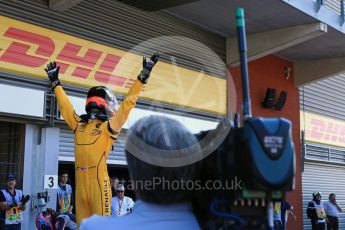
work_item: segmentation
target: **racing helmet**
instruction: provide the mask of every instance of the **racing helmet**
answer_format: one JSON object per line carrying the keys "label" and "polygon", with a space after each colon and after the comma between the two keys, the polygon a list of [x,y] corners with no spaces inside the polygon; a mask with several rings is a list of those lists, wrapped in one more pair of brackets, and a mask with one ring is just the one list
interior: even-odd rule
{"label": "racing helmet", "polygon": [[85,109],[88,114],[93,110],[91,109],[96,109],[101,113],[108,116],[109,117],[114,116],[117,111],[118,107],[118,103],[116,98],[112,91],[106,87],[102,86],[96,86],[94,87],[93,87],[88,91],[86,105],[85,104]]}
{"label": "racing helmet", "polygon": [[35,222],[36,228],[39,230],[54,230],[54,228],[52,222],[52,218],[51,214],[46,211],[42,211],[44,212],[41,212],[36,215]]}

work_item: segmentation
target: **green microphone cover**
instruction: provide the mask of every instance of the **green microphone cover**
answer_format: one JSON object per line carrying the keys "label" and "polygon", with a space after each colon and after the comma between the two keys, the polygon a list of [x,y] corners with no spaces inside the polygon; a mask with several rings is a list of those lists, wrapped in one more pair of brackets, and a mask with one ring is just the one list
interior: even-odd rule
{"label": "green microphone cover", "polygon": [[244,25],[244,9],[242,8],[237,8],[236,11],[236,26],[239,27],[243,27]]}

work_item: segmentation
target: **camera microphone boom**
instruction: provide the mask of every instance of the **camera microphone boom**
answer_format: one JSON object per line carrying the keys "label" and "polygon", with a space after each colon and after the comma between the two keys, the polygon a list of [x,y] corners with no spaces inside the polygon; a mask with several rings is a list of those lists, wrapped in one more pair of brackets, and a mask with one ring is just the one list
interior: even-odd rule
{"label": "camera microphone boom", "polygon": [[[202,161],[202,180],[219,180],[225,183],[236,178],[243,182],[241,190],[212,191],[200,192],[201,201],[196,201],[196,208],[205,208],[202,203],[208,203],[213,216],[197,215],[203,229],[232,229],[237,226],[246,229],[273,229],[273,202],[285,200],[285,191],[290,191],[294,189],[295,164],[295,152],[292,137],[291,121],[283,118],[268,118],[252,116],[251,111],[247,57],[246,34],[245,28],[244,11],[241,7],[236,12],[236,19],[241,66],[243,102],[243,126],[239,127],[238,114],[236,114],[234,122],[225,121],[219,124],[216,130],[211,130],[198,134],[196,138],[201,139],[210,133],[214,135],[225,127],[231,127],[230,132],[220,146],[208,157]],[[214,227],[209,227],[211,221]],[[221,216],[222,221],[218,221]]]}
{"label": "camera microphone boom", "polygon": [[239,141],[236,150],[237,155],[240,162],[249,166],[242,175],[249,189],[261,190],[269,192],[272,191],[284,191],[293,190],[294,186],[294,175],[295,171],[294,154],[294,145],[292,141],[291,124],[289,120],[282,118],[274,118],[252,117],[251,112],[251,105],[249,91],[249,79],[248,74],[246,38],[244,15],[244,10],[240,8],[236,10],[236,17],[238,36],[239,51],[240,53],[243,94],[243,114],[244,120],[243,127],[238,129],[239,135]]}
{"label": "camera microphone boom", "polygon": [[241,66],[243,101],[243,116],[244,118],[243,127],[239,128],[235,128],[235,135],[238,139],[235,143],[235,160],[238,166],[242,166],[237,171],[244,182],[246,191],[243,191],[243,198],[254,198],[250,191],[261,191],[265,196],[267,208],[267,228],[273,228],[273,205],[272,200],[281,200],[285,198],[285,191],[290,191],[294,189],[295,159],[294,145],[292,140],[291,123],[289,120],[282,118],[274,118],[252,117],[251,112],[251,106],[249,90],[249,82],[247,58],[246,33],[245,26],[244,11],[241,7],[236,10],[236,19],[238,38]]}

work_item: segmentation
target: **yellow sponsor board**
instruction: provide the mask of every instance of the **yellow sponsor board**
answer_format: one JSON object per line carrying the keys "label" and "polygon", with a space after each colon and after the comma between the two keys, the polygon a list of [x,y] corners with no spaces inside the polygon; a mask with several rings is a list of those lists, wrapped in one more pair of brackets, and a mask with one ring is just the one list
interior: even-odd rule
{"label": "yellow sponsor board", "polygon": [[[87,87],[98,85],[105,85],[117,93],[125,94],[133,83],[142,67],[142,56],[62,33],[6,17],[0,15],[0,71],[16,73],[21,75],[47,79],[44,68],[50,61],[57,61],[60,66],[60,79],[62,83]],[[149,82],[141,94],[141,97],[146,99],[219,114],[225,114],[226,108],[226,80],[200,72],[180,67],[159,60],[152,73]]]}
{"label": "yellow sponsor board", "polygon": [[305,140],[313,142],[321,143],[336,146],[345,147],[345,122],[343,121],[307,112],[301,112],[300,113],[301,129],[305,131]]}

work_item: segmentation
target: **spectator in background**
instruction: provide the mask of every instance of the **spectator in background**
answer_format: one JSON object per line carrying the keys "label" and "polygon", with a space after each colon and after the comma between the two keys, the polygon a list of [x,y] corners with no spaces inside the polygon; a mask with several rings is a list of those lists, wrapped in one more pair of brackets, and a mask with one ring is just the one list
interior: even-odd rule
{"label": "spectator in background", "polygon": [[118,184],[119,184],[119,180],[118,177],[115,177],[111,178],[111,182],[110,180],[111,185],[112,197],[118,196],[117,195],[115,189]]}
{"label": "spectator in background", "polygon": [[325,202],[324,205],[325,210],[327,217],[327,230],[338,230],[339,228],[338,212],[342,212],[342,210],[336,201],[336,195],[333,193],[332,192],[329,196],[329,201]]}
{"label": "spectator in background", "polygon": [[57,209],[56,209],[59,213],[70,212],[71,214],[73,207],[73,202],[72,189],[71,185],[67,184],[68,178],[69,176],[67,171],[62,171],[59,175],[59,185],[57,191]]}
{"label": "spectator in background", "polygon": [[131,212],[133,208],[134,204],[133,200],[129,197],[125,196],[124,197],[125,189],[123,184],[117,184],[115,190],[115,191],[117,195],[116,196],[112,198],[111,207],[111,215],[114,216],[122,216],[127,214]]}
{"label": "spectator in background", "polygon": [[15,189],[16,183],[16,178],[14,174],[9,174],[6,178],[7,182],[6,183],[6,188],[0,191],[0,207],[1,213],[0,217],[2,230],[21,230],[22,213],[25,209],[25,203],[29,200],[29,196],[23,196],[23,192],[19,189]]}
{"label": "spectator in background", "polygon": [[[176,229],[181,230],[200,229],[197,221],[188,203],[191,199],[191,193],[180,187],[176,189],[169,188],[168,183],[184,180],[185,181],[194,181],[199,173],[197,165],[193,164],[181,166],[172,166],[171,163],[175,163],[175,165],[182,165],[181,158],[201,155],[201,149],[194,135],[187,130],[181,123],[169,118],[158,116],[152,116],[143,118],[138,121],[130,128],[126,143],[126,154],[130,175],[135,185],[135,189],[138,199],[131,213],[120,218],[114,218],[94,216],[83,221],[79,230],[93,230],[102,227],[102,230],[113,229],[124,229],[171,230]],[[145,182],[152,182],[163,181],[166,183],[156,183],[154,187],[147,186],[140,186],[140,182],[144,182],[144,185],[149,185]],[[169,158],[169,167],[155,162]],[[145,160],[137,158],[144,152],[151,160]]]}
{"label": "spectator in background", "polygon": [[60,214],[60,213],[53,210],[54,209],[47,208],[46,211],[43,211],[37,214],[35,219],[35,223],[37,230],[76,230],[78,229],[75,216],[71,213],[67,212],[63,213]]}
{"label": "spectator in background", "polygon": [[296,218],[293,212],[292,213],[293,208],[289,203],[284,200],[283,200],[281,201],[274,202],[273,216],[274,224],[274,229],[277,230],[285,230],[286,228],[286,224],[289,212],[296,220]]}
{"label": "spectator in background", "polygon": [[325,226],[326,218],[326,214],[324,208],[324,206],[321,200],[321,193],[319,192],[314,192],[312,201],[309,202],[307,209],[307,215],[310,220],[311,220],[312,230],[325,230],[326,224]]}
{"label": "spectator in background", "polygon": [[279,201],[275,201],[273,205],[274,205],[273,212],[274,229],[275,230],[281,230],[282,228],[282,208],[281,203],[283,202]]}
{"label": "spectator in background", "polygon": [[293,206],[291,206],[288,202],[287,203],[284,199],[281,204],[282,210],[281,216],[282,224],[282,230],[285,230],[286,228],[286,224],[288,220],[289,215],[291,215],[295,220],[297,219],[294,213],[293,212]]}

